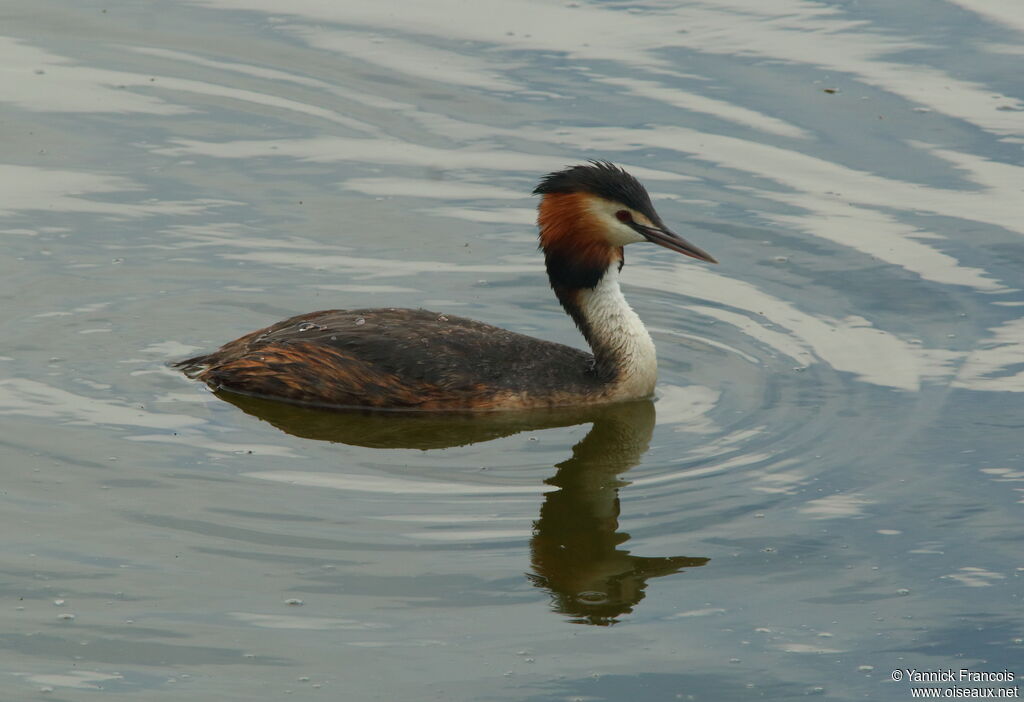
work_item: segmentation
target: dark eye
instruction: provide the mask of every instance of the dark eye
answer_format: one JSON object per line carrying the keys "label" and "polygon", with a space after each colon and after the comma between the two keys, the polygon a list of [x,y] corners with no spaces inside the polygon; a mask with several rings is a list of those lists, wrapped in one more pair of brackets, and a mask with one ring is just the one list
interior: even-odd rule
{"label": "dark eye", "polygon": [[621,222],[628,224],[633,222],[633,218],[631,212],[627,210],[619,210],[615,215],[617,219]]}

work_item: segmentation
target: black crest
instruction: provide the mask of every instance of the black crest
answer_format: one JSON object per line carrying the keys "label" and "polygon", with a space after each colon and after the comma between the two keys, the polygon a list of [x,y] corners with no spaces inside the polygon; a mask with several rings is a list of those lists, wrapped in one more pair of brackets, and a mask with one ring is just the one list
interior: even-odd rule
{"label": "black crest", "polygon": [[544,177],[532,193],[537,194],[566,193],[586,192],[627,206],[645,215],[653,222],[659,221],[646,189],[637,179],[621,168],[609,162],[603,161],[590,161],[588,165],[574,166],[561,171],[553,172]]}

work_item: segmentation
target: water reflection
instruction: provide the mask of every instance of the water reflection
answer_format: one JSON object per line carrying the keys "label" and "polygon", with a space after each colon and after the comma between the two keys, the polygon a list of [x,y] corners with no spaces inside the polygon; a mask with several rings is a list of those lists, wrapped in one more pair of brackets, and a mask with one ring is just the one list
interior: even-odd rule
{"label": "water reflection", "polygon": [[650,557],[634,556],[620,546],[629,540],[629,534],[619,531],[619,488],[630,484],[619,476],[636,465],[647,451],[655,423],[655,410],[653,402],[647,401],[605,408],[590,419],[593,423],[591,430],[573,449],[572,457],[557,465],[558,473],[546,482],[561,489],[546,494],[531,542],[533,572],[530,576],[533,583],[551,592],[555,610],[569,616],[573,622],[600,625],[612,624],[642,601],[647,579],[678,573],[683,567],[703,566],[710,559],[701,557]]}
{"label": "water reflection", "polygon": [[488,441],[521,432],[591,423],[591,430],[573,447],[571,457],[556,465],[557,473],[544,482],[559,489],[546,493],[531,539],[531,583],[551,594],[553,609],[579,624],[611,625],[642,601],[648,580],[706,564],[709,558],[683,556],[649,557],[633,555],[623,546],[631,536],[619,530],[619,490],[629,484],[621,475],[640,463],[649,446],[656,419],[654,403],[646,401],[595,408],[571,408],[529,412],[452,415],[426,413],[328,412],[222,392],[218,396],[283,431],[299,437],[373,448],[440,449]]}

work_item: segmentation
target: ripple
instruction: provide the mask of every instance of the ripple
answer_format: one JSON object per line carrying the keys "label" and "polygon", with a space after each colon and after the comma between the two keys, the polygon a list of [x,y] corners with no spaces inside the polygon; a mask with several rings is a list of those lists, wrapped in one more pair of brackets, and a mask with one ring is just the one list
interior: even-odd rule
{"label": "ripple", "polygon": [[118,673],[106,673],[95,671],[75,670],[64,673],[38,674],[15,673],[15,675],[23,676],[27,681],[37,685],[76,689],[95,690],[105,689],[103,684],[110,681],[123,680],[123,676]]}
{"label": "ripple", "polygon": [[20,165],[0,164],[0,176],[10,197],[0,209],[0,216],[26,210],[69,212],[134,217],[158,215],[195,215],[215,207],[234,204],[225,200],[199,199],[188,201],[157,201],[149,200],[137,203],[112,202],[92,198],[87,195],[130,192],[142,190],[143,186],[126,178],[90,173]]}
{"label": "ripple", "polygon": [[256,627],[271,629],[314,631],[345,630],[353,630],[362,631],[388,628],[382,624],[349,619],[330,618],[307,616],[296,616],[242,612],[229,612],[228,616],[245,624]]}
{"label": "ripple", "polygon": [[246,477],[308,487],[324,487],[341,490],[398,495],[527,495],[545,492],[541,487],[528,487],[460,484],[447,480],[435,482],[427,482],[410,479],[397,479],[370,475],[313,473],[299,471],[277,472],[266,472],[245,473]]}

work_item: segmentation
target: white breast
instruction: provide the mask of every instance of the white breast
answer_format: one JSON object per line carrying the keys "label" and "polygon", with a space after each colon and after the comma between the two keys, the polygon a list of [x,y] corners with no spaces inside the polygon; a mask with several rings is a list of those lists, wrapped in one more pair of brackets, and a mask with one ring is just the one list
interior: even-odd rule
{"label": "white breast", "polygon": [[610,267],[596,287],[579,291],[578,303],[591,331],[591,344],[596,355],[607,355],[611,357],[619,372],[610,394],[615,399],[627,399],[647,397],[653,393],[657,374],[657,363],[654,344],[643,323],[626,301],[620,289],[618,263]]}

